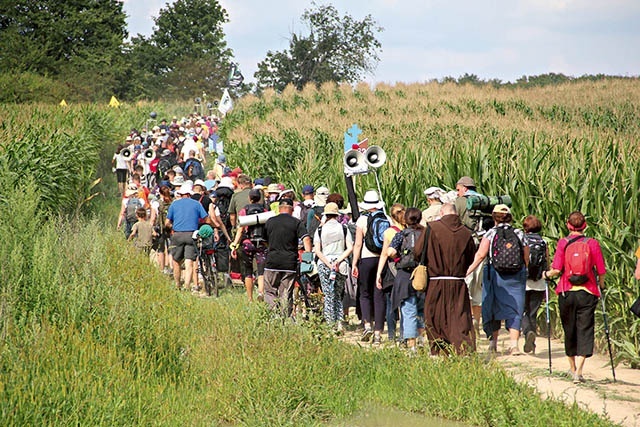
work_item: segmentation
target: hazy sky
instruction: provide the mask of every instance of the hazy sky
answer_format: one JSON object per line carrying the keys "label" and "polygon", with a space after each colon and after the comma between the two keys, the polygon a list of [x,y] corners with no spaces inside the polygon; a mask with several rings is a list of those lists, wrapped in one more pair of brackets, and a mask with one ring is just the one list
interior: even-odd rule
{"label": "hazy sky", "polygon": [[[375,75],[366,77],[368,82],[419,82],[447,76],[457,77],[465,73],[475,74],[484,79],[496,78],[506,81],[514,81],[523,75],[533,75],[552,72],[575,76],[598,73],[634,76],[640,75],[640,0],[496,0],[492,1],[466,0],[338,0],[331,2],[341,14],[347,13],[359,20],[370,14],[385,30],[377,36],[383,48]],[[227,41],[247,81],[252,81],[258,62],[264,59],[268,50],[279,51],[287,48],[290,32],[307,33],[299,18],[304,10],[311,7],[311,2],[290,0],[221,0],[220,4],[226,9],[230,22],[224,26]],[[170,0],[124,0],[124,9],[128,16],[129,34],[152,34],[153,18]]]}

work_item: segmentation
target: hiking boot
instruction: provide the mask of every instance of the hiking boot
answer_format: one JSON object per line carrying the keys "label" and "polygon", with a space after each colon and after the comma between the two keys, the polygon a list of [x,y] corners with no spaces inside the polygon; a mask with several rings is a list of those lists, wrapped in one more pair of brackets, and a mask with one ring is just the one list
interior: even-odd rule
{"label": "hiking boot", "polygon": [[370,339],[373,334],[373,332],[370,326],[369,327],[365,327],[361,339],[362,342],[369,342]]}
{"label": "hiking boot", "polygon": [[528,331],[525,338],[524,351],[526,353],[530,353],[535,352],[535,345],[536,333],[533,331]]}

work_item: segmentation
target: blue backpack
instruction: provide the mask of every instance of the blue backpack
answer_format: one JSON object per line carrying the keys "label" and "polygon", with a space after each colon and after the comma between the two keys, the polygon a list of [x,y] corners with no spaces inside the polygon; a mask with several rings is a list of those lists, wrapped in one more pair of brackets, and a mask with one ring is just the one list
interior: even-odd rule
{"label": "blue backpack", "polygon": [[364,237],[364,241],[365,245],[370,252],[377,254],[381,254],[383,243],[383,233],[390,227],[390,223],[387,217],[383,211],[376,211],[369,214],[367,220],[367,230]]}

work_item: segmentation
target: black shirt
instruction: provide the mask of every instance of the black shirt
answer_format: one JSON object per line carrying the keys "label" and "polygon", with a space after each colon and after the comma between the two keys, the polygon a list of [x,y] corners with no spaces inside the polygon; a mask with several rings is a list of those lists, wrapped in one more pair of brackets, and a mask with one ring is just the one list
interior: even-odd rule
{"label": "black shirt", "polygon": [[265,228],[265,237],[269,245],[265,268],[269,269],[278,270],[296,271],[298,260],[298,241],[308,235],[305,227],[301,221],[288,214],[280,214],[266,221]]}
{"label": "black shirt", "polygon": [[200,202],[207,213],[209,213],[209,208],[212,201],[207,195],[195,194],[194,194],[190,197],[193,199]]}

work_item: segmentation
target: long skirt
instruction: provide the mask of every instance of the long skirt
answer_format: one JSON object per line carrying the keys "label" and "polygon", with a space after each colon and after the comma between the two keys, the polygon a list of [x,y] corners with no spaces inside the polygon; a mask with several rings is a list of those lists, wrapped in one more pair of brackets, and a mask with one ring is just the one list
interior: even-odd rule
{"label": "long skirt", "polygon": [[506,328],[520,330],[524,308],[526,285],[526,270],[524,267],[521,271],[512,274],[500,273],[495,270],[491,264],[486,264],[483,271],[482,310],[483,329],[489,338],[492,336],[493,332],[499,330],[501,321],[504,320]]}

